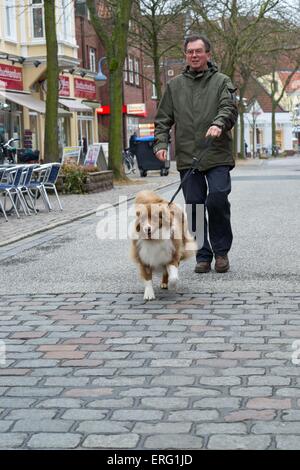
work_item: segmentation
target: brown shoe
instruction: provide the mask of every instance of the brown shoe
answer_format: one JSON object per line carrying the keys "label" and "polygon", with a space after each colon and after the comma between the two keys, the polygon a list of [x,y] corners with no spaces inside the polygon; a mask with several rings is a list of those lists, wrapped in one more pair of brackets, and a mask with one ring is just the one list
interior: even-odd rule
{"label": "brown shoe", "polygon": [[215,264],[215,268],[216,272],[220,273],[224,273],[228,271],[230,267],[229,262],[228,256],[226,255],[222,256],[218,255],[214,258],[216,259]]}
{"label": "brown shoe", "polygon": [[210,271],[211,269],[211,262],[209,261],[201,261],[196,264],[195,271],[197,273],[206,273]]}

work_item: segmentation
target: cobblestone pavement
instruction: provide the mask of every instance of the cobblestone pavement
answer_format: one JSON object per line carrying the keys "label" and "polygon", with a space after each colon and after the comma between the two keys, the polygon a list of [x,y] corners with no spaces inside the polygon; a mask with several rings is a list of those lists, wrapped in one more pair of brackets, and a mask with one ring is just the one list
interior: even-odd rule
{"label": "cobblestone pavement", "polygon": [[15,449],[61,448],[68,449],[167,449],[300,449],[300,373],[294,341],[300,339],[300,293],[175,294],[170,292],[162,295],[159,302],[143,303],[141,295],[100,293],[80,294],[3,295],[0,301],[0,352],[0,448]]}

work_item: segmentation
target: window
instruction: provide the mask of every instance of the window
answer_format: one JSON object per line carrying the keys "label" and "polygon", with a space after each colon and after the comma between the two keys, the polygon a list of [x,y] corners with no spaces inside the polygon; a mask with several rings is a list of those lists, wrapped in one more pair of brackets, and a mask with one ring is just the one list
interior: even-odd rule
{"label": "window", "polygon": [[7,38],[16,40],[16,13],[15,0],[5,0],[5,34]]}
{"label": "window", "polygon": [[90,69],[92,72],[96,72],[96,49],[95,49],[91,47],[89,50],[89,61]]}
{"label": "window", "polygon": [[126,56],[124,63],[124,72],[123,77],[124,75],[124,81],[127,82],[128,82],[128,60]]}
{"label": "window", "polygon": [[72,6],[70,0],[62,0],[61,5],[62,11],[60,14],[62,17],[62,35],[63,39],[72,42],[72,12],[73,14]]}
{"label": "window", "polygon": [[152,97],[150,98],[154,99],[157,99],[157,92],[155,83],[152,83]]}
{"label": "window", "polygon": [[44,37],[44,33],[43,6],[43,0],[32,0],[32,24],[33,38],[42,38]]}
{"label": "window", "polygon": [[140,84],[140,80],[139,69],[140,69],[139,65],[139,61],[140,60],[136,59],[134,61],[135,78],[135,83],[138,87]]}
{"label": "window", "polygon": [[133,60],[130,56],[128,59],[129,78],[129,83],[133,84],[134,82],[133,64]]}

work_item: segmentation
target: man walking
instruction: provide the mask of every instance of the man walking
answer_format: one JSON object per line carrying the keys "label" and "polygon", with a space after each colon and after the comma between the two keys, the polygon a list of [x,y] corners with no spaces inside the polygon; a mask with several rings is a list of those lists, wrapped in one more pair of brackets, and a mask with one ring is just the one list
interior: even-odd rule
{"label": "man walking", "polygon": [[180,173],[181,181],[192,165],[194,156],[198,159],[197,168],[183,183],[183,191],[186,203],[193,205],[193,219],[197,204],[204,204],[208,215],[208,222],[205,214],[204,225],[204,245],[197,250],[195,272],[200,273],[210,272],[213,256],[215,256],[215,270],[220,273],[228,272],[229,266],[228,254],[232,244],[232,233],[230,219],[230,205],[228,198],[231,188],[230,171],[235,165],[232,153],[232,137],[230,131],[236,122],[238,113],[234,97],[235,90],[228,76],[218,72],[217,67],[211,63],[210,44],[206,37],[198,35],[186,38],[184,48],[187,65],[182,74],[174,78],[168,83],[158,109],[155,124],[155,139],[154,152],[159,160],[166,160],[170,128],[175,124],[175,148],[177,168]]}

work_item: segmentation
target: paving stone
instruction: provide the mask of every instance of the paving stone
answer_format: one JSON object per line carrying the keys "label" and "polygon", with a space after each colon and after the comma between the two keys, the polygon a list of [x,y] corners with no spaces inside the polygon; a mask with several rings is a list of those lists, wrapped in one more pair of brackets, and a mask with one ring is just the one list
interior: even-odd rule
{"label": "paving stone", "polygon": [[196,421],[194,422],[201,421],[205,421],[218,419],[219,415],[219,413],[215,410],[184,410],[186,411],[182,411],[170,412],[168,416],[168,421]]}
{"label": "paving stone", "polygon": [[188,422],[158,423],[156,424],[139,422],[134,425],[132,432],[135,432],[139,434],[161,434],[165,433],[170,434],[189,433],[191,431],[192,423]]}
{"label": "paving stone", "polygon": [[26,434],[22,433],[0,433],[0,449],[9,449],[21,447],[27,436]]}
{"label": "paving stone", "polygon": [[76,421],[85,420],[92,420],[94,419],[101,420],[105,418],[106,412],[105,410],[95,410],[79,408],[71,408],[73,409],[69,409],[62,414],[61,417],[62,420],[78,420]]}
{"label": "paving stone", "polygon": [[5,419],[16,420],[30,420],[28,419],[37,420],[46,420],[53,419],[57,412],[53,410],[43,410],[32,408],[28,408],[30,409],[17,409],[9,411],[9,412],[5,418]]}
{"label": "paving stone", "polygon": [[65,422],[60,419],[51,419],[35,420],[30,418],[26,420],[20,420],[16,422],[12,430],[13,432],[17,431],[26,432],[65,432],[69,431],[73,424],[73,421]]}
{"label": "paving stone", "polygon": [[259,450],[263,450],[268,449],[271,443],[271,437],[266,435],[264,436],[251,436],[253,435],[242,436],[219,434],[221,435],[215,435],[209,438],[208,445],[208,449],[224,450],[235,449],[239,449],[243,450],[246,449],[253,450],[251,449]]}
{"label": "paving stone", "polygon": [[81,435],[73,433],[48,433],[38,433],[33,435],[28,442],[27,445],[29,448],[54,449],[63,449],[76,448],[80,442],[81,438]]}
{"label": "paving stone", "polygon": [[291,434],[287,436],[280,436],[282,435],[275,436],[276,444],[276,448],[282,450],[300,450],[300,444],[299,435],[291,435]]}
{"label": "paving stone", "polygon": [[137,410],[127,409],[129,410],[122,409],[124,410],[119,410],[113,411],[112,418],[113,420],[128,421],[126,420],[138,421],[159,420],[163,417],[163,413],[162,411],[154,410]]}
{"label": "paving stone", "polygon": [[203,439],[199,437],[193,436],[189,434],[173,434],[169,436],[165,434],[160,434],[148,437],[145,442],[144,447],[147,449],[201,449],[203,446]]}
{"label": "paving stone", "polygon": [[12,426],[13,422],[13,421],[4,420],[0,420],[0,433],[4,433],[4,432],[8,431],[8,429]]}
{"label": "paving stone", "polygon": [[6,392],[6,396],[27,397],[25,396],[31,397],[35,397],[56,396],[60,395],[63,389],[64,388],[52,387],[11,387],[7,393]]}
{"label": "paving stone", "polygon": [[122,422],[122,425],[118,422],[110,421],[100,421],[89,420],[85,421],[81,421],[78,427],[76,428],[76,432],[79,432],[89,434],[102,433],[100,434],[107,433],[107,434],[114,433],[112,434],[119,433],[128,433],[130,428],[132,427],[132,423],[126,422]]}
{"label": "paving stone", "polygon": [[253,397],[257,397],[255,396],[261,397],[268,396],[272,396],[272,387],[264,386],[266,387],[231,387],[229,392],[231,396],[236,396]]}
{"label": "paving stone", "polygon": [[245,424],[241,423],[204,423],[206,424],[201,424],[196,426],[196,434],[199,435],[204,436],[212,434],[246,434],[247,432],[247,428]]}
{"label": "paving stone", "polygon": [[129,397],[131,396],[135,397],[150,396],[152,397],[159,396],[161,397],[166,395],[168,391],[168,389],[167,388],[151,387],[146,387],[144,388],[131,388],[131,389],[119,392],[120,397],[121,396]]}
{"label": "paving stone", "polygon": [[241,411],[236,411],[224,416],[224,421],[228,422],[253,420],[254,421],[267,421],[272,420],[276,417],[276,412],[273,410],[239,410]]}
{"label": "paving stone", "polygon": [[82,446],[86,448],[107,449],[113,448],[112,449],[135,449],[139,440],[139,435],[132,433],[129,434],[119,434],[111,435],[107,436],[106,434],[93,434],[88,436],[84,441]]}
{"label": "paving stone", "polygon": [[257,398],[249,399],[246,405],[247,408],[258,409],[286,409],[291,408],[291,400],[289,399],[283,399],[265,398],[261,397],[263,398]]}
{"label": "paving stone", "polygon": [[219,397],[217,398],[204,398],[194,402],[193,404],[193,408],[214,408],[218,409],[223,408],[239,408],[240,403],[240,399],[238,398],[229,398],[225,397],[223,398]]}
{"label": "paving stone", "polygon": [[276,434],[274,435],[281,434],[300,434],[300,422],[263,422],[255,424],[254,424],[251,430],[252,433],[257,434]]}

